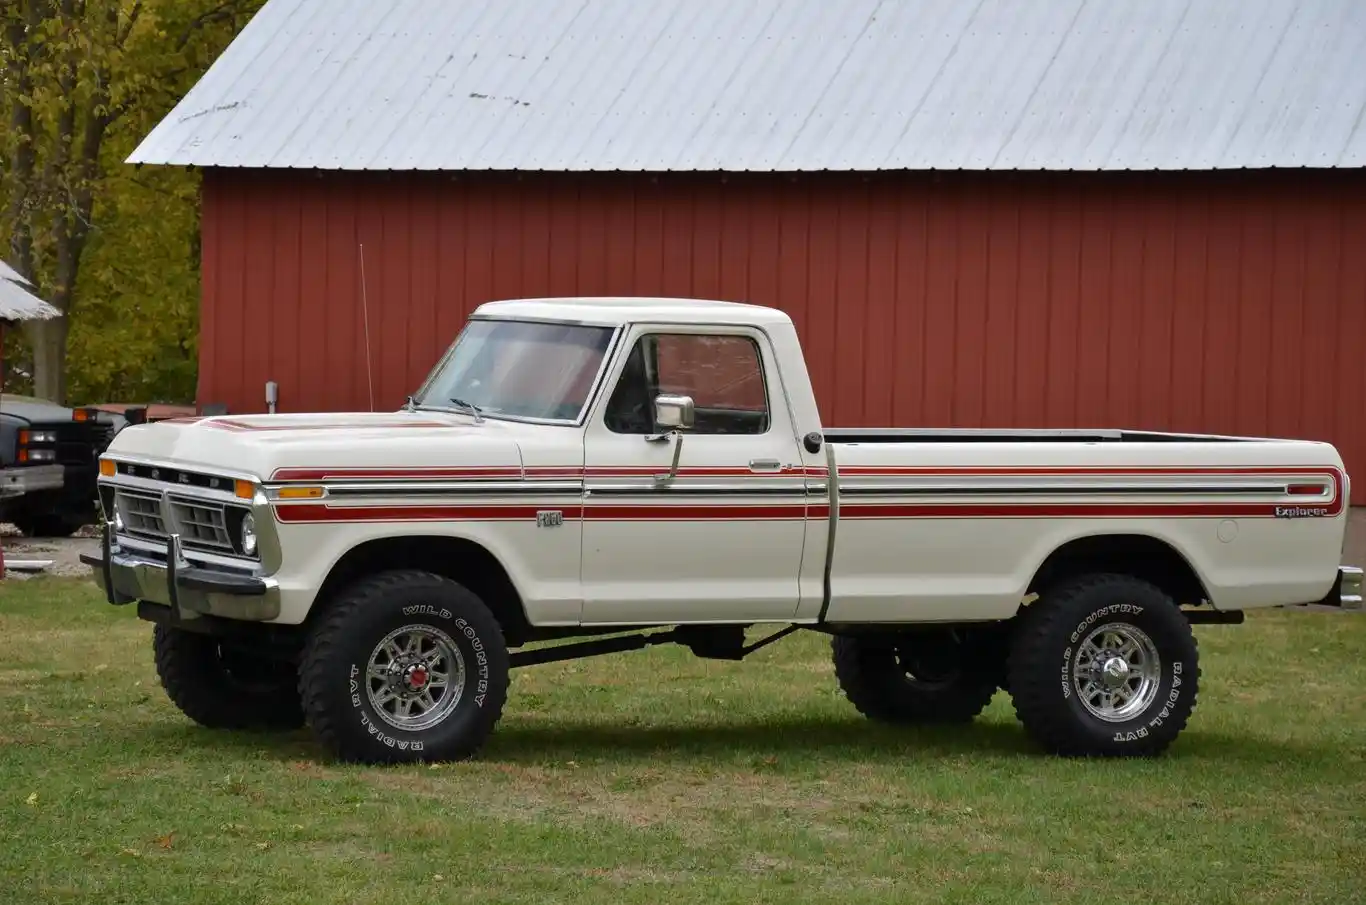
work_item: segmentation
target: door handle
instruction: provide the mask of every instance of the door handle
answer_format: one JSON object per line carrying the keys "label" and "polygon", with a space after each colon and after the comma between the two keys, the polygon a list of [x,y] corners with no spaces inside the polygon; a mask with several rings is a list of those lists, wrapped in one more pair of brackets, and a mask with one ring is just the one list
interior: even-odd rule
{"label": "door handle", "polygon": [[749,461],[749,467],[752,472],[773,472],[781,470],[781,462],[776,459],[754,459]]}

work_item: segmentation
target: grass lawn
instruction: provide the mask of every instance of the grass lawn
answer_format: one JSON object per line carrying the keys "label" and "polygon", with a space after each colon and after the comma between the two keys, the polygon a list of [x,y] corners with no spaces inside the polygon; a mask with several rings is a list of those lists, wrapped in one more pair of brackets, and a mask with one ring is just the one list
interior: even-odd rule
{"label": "grass lawn", "polygon": [[1245,626],[1199,626],[1203,687],[1191,725],[1165,758],[1149,762],[1076,762],[1038,756],[1029,748],[1003,694],[973,727],[954,731],[891,731],[861,719],[836,691],[824,638],[800,633],[737,664],[700,661],[672,647],[515,672],[505,720],[477,763],[400,769],[333,767],[319,756],[306,732],[280,737],[214,733],[196,727],[174,710],[159,689],[151,661],[150,628],[127,609],[109,608],[84,581],[42,579],[0,584],[0,903],[193,903],[553,902],[964,902],[1150,901],[1167,903],[1362,902],[1366,891],[1366,615],[1270,613],[1251,617]]}

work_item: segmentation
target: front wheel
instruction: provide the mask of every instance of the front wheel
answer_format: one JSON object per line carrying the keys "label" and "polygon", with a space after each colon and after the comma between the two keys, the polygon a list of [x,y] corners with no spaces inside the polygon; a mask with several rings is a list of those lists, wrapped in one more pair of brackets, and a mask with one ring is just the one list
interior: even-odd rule
{"label": "front wheel", "polygon": [[1168,595],[1152,584],[1130,576],[1105,574],[1081,577],[1049,591],[1025,611],[1012,645],[1009,663],[1009,681],[1017,715],[1029,735],[1049,752],[1069,756],[1153,756],[1165,750],[1183,729],[1195,707],[1199,673],[1196,642],[1188,620]]}
{"label": "front wheel", "polygon": [[452,580],[426,572],[402,570],[365,578],[342,591],[307,639],[299,685],[308,720],[318,738],[343,761],[378,763],[460,760],[474,755],[491,733],[503,710],[509,681],[509,661],[501,628],[487,606],[472,592]]}
{"label": "front wheel", "polygon": [[296,689],[297,674],[293,663],[225,644],[215,637],[156,624],[153,634],[154,661],[160,682],[171,700],[186,716],[209,729],[288,730],[302,726],[304,721]]}

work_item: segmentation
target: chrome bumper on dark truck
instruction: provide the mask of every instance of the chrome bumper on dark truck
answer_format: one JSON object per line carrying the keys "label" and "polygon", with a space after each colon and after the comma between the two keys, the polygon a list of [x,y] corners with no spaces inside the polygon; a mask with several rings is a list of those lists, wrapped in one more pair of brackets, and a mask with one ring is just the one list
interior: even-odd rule
{"label": "chrome bumper on dark truck", "polygon": [[113,544],[111,527],[106,525],[102,533],[101,548],[98,553],[80,555],[81,561],[92,568],[95,578],[110,604],[122,605],[138,601],[169,606],[171,620],[191,620],[203,616],[255,622],[271,620],[280,614],[279,586],[274,579],[238,572],[195,566],[185,559],[178,534],[172,534],[165,559],[141,552],[123,551]]}
{"label": "chrome bumper on dark truck", "polygon": [[43,491],[63,489],[65,482],[65,473],[64,466],[57,464],[38,466],[20,466],[0,469],[0,496],[18,496]]}

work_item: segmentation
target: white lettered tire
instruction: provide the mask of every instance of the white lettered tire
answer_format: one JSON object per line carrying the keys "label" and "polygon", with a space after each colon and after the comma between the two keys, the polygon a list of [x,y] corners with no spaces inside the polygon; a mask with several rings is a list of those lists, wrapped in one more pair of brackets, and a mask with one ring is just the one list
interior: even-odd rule
{"label": "white lettered tire", "polygon": [[1189,621],[1166,593],[1151,583],[1127,575],[1097,574],[1078,578],[1047,591],[1021,615],[1009,659],[1009,685],[1017,715],[1029,735],[1048,752],[1068,756],[1151,756],[1163,752],[1184,728],[1196,704],[1199,673],[1197,647]]}
{"label": "white lettered tire", "polygon": [[300,691],[309,724],[320,741],[342,761],[369,763],[436,762],[473,757],[488,738],[501,715],[508,689],[508,656],[501,627],[482,599],[455,581],[424,571],[400,570],[367,577],[342,590],[310,633],[300,670]]}

